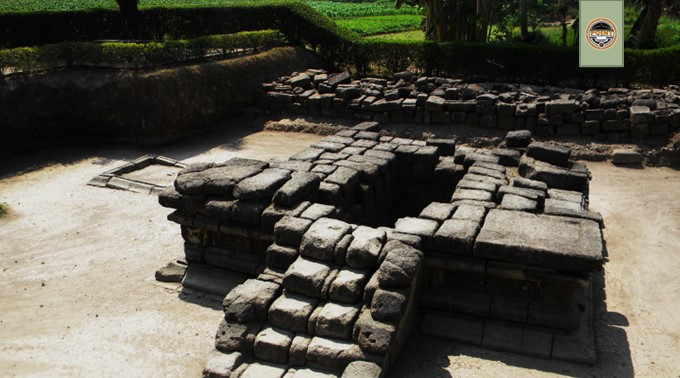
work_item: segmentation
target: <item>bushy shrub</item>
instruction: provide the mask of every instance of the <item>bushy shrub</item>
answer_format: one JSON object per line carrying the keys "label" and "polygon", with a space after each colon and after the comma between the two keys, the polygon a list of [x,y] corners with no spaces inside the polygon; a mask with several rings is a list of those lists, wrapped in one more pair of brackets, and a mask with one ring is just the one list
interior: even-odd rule
{"label": "bushy shrub", "polygon": [[[301,2],[272,0],[265,2],[247,2],[216,7],[163,8],[146,8],[141,11],[142,23],[147,33],[157,40],[178,39],[198,39],[191,48],[202,49],[204,35],[216,35],[271,28],[279,30],[285,37],[288,43],[306,46],[319,53],[326,61],[337,69],[349,69],[361,75],[374,74],[388,75],[394,72],[409,68],[429,74],[464,73],[482,75],[514,81],[556,84],[566,79],[579,82],[581,86],[602,85],[627,85],[634,83],[661,85],[680,82],[680,46],[653,50],[625,50],[625,69],[607,68],[578,68],[578,49],[539,45],[514,44],[435,43],[428,41],[396,41],[364,40],[355,33],[339,27],[330,19]],[[116,38],[124,34],[124,24],[118,11],[98,10],[89,12],[61,12],[0,15],[0,44],[7,46],[33,45],[68,40],[84,40]],[[160,45],[147,43],[144,61],[161,62],[168,51],[176,56],[187,51],[180,42],[164,42]],[[24,50],[10,52],[12,61],[35,65],[37,57]],[[139,55],[131,56],[125,54],[130,45],[116,50],[121,59],[136,64]],[[86,53],[96,55],[99,51],[88,45],[75,45],[72,49],[83,49]],[[52,59],[47,52],[45,59]],[[33,30],[29,34],[22,30]]]}
{"label": "bushy shrub", "polygon": [[0,50],[0,67],[15,67],[23,71],[49,68],[61,65],[69,65],[80,62],[98,65],[104,63],[131,65],[137,67],[184,61],[188,59],[205,57],[209,52],[215,51],[225,55],[237,49],[255,49],[283,44],[284,37],[280,32],[269,30],[264,31],[244,32],[234,34],[205,36],[189,40],[172,40],[160,42],[140,43],[105,42],[100,43],[88,42],[65,42],[54,44]]}

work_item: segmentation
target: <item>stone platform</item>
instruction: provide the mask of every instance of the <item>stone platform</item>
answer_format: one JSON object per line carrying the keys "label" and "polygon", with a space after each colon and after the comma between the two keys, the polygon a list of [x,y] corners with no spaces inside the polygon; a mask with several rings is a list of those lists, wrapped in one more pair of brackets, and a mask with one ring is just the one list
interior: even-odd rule
{"label": "stone platform", "polygon": [[[204,372],[211,376],[383,376],[395,358],[413,326],[433,336],[541,357],[591,363],[595,361],[592,322],[592,275],[603,267],[602,216],[588,211],[588,168],[570,160],[570,149],[533,141],[528,131],[509,132],[504,148],[488,150],[457,146],[454,139],[413,140],[382,135],[378,123],[366,122],[326,138],[284,161],[230,160],[224,163],[188,166],[159,197],[160,204],[177,209],[168,217],[181,225],[189,269],[200,276],[184,278],[184,284],[224,296],[225,317],[216,335],[216,349]],[[222,271],[224,285],[213,285]]]}

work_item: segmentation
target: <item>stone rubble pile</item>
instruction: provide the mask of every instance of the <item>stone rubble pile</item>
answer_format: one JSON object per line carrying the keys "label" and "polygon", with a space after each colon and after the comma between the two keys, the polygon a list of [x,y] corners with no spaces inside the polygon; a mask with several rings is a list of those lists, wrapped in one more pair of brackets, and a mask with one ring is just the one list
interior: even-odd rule
{"label": "stone rubble pile", "polygon": [[[216,349],[206,367],[206,375],[221,376],[384,376],[413,325],[428,335],[547,358],[593,363],[595,356],[592,323],[592,276],[604,264],[601,215],[588,211],[589,170],[582,164],[572,161],[570,149],[532,140],[529,130],[509,131],[504,147],[491,150],[457,146],[454,139],[413,140],[382,135],[376,122],[365,122],[325,138],[285,160],[265,162],[235,158],[224,163],[188,166],[159,198],[160,204],[177,210],[167,217],[181,225],[189,267],[183,285],[224,295],[225,317],[216,335]],[[416,308],[422,312],[422,320],[414,325]],[[229,276],[229,285],[212,285]]]}
{"label": "stone rubble pile", "polygon": [[640,139],[649,136],[664,135],[680,127],[680,86],[670,86],[666,89],[631,90],[626,88],[592,89],[585,91],[576,89],[504,83],[468,83],[463,80],[440,77],[419,77],[407,72],[396,73],[392,80],[377,78],[364,78],[354,81],[347,72],[332,75],[322,70],[309,70],[263,84],[258,106],[274,113],[317,115],[383,122],[413,122],[466,124],[470,126],[514,130],[526,129],[539,136],[560,135],[586,135],[605,134],[614,141],[624,138]]}

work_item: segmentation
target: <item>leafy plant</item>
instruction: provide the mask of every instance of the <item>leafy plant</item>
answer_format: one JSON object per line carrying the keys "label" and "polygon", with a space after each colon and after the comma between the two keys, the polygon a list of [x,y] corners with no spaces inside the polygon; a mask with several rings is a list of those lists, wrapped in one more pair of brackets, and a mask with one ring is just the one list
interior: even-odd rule
{"label": "leafy plant", "polygon": [[407,31],[419,30],[422,23],[423,17],[418,15],[393,15],[391,16],[382,16],[362,17],[342,19],[335,20],[338,25],[348,29],[360,35],[370,35],[391,33]]}

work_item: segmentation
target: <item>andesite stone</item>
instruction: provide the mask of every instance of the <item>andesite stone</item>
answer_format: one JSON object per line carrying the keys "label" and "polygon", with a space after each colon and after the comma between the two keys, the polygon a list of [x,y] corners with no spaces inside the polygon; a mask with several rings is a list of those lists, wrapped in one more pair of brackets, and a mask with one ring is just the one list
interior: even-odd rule
{"label": "andesite stone", "polygon": [[266,199],[270,199],[276,190],[284,184],[291,176],[291,172],[287,170],[269,168],[258,174],[240,181],[235,187],[233,193],[235,197],[243,200]]}
{"label": "andesite stone", "polygon": [[317,299],[294,293],[285,290],[282,295],[273,302],[269,309],[268,316],[268,320],[270,324],[276,327],[302,333],[306,332],[308,319],[318,303]]}
{"label": "andesite stone", "polygon": [[347,251],[346,257],[346,261],[349,266],[359,269],[371,269],[378,265],[378,258],[387,234],[383,230],[374,229],[364,226],[360,226],[352,232],[353,239]]}
{"label": "andesite stone", "polygon": [[568,218],[514,211],[494,209],[489,212],[474,245],[474,252],[476,256],[523,264],[528,264],[562,270],[595,271],[601,268],[603,261],[603,243],[599,225],[593,221],[575,218]]}
{"label": "andesite stone", "polygon": [[312,224],[302,238],[300,245],[300,254],[303,256],[323,261],[334,261],[334,255],[335,247],[345,234],[349,233],[351,228],[348,224],[339,220],[328,218],[321,218]]}
{"label": "andesite stone", "polygon": [[285,289],[297,293],[309,296],[315,298],[320,298],[324,283],[331,270],[328,265],[318,262],[306,259],[301,256],[287,269],[282,284]]}
{"label": "andesite stone", "polygon": [[257,320],[262,321],[267,320],[267,311],[269,306],[280,292],[280,285],[255,279],[248,279],[243,284],[239,285],[228,293],[223,301],[224,312],[227,320],[239,322],[243,323]]}

